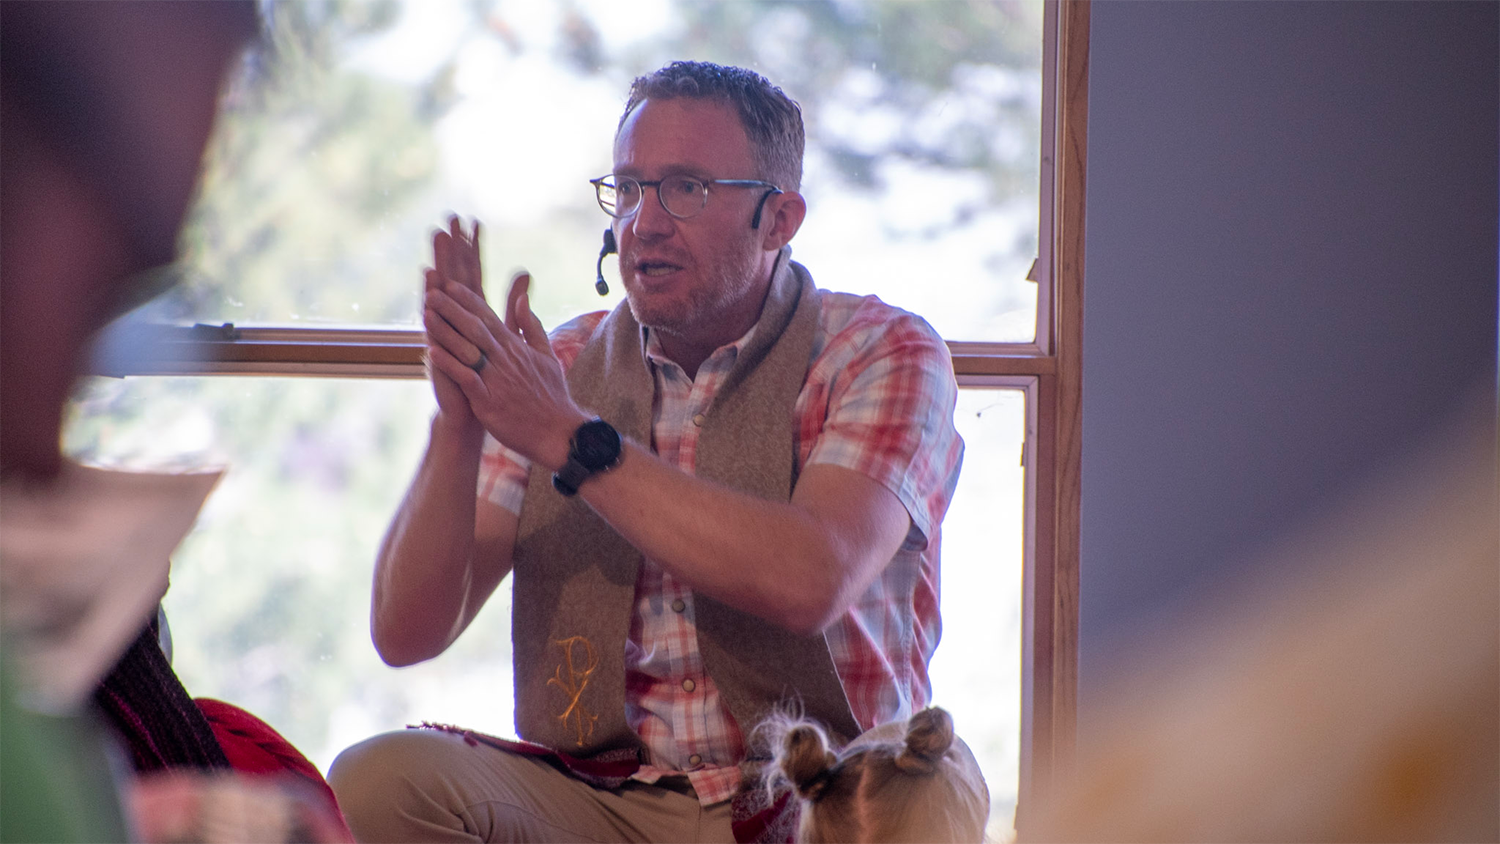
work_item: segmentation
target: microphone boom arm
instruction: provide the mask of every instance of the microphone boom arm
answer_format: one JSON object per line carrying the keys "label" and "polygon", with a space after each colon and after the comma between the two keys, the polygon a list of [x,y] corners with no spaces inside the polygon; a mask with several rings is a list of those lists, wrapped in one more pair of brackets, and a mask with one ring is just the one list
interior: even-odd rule
{"label": "microphone boom arm", "polygon": [[599,254],[596,266],[596,277],[595,288],[600,297],[608,295],[609,287],[602,273],[602,262],[609,254],[617,254],[618,250],[615,237],[612,228],[607,228],[603,235],[603,245]]}

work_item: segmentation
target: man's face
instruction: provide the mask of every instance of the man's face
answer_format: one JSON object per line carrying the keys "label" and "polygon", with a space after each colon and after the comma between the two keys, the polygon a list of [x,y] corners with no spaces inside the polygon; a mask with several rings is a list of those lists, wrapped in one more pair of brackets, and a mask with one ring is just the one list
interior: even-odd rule
{"label": "man's face", "polygon": [[[751,221],[764,190],[711,185],[706,206],[700,214],[684,220],[671,216],[661,205],[655,188],[646,188],[640,209],[632,216],[614,221],[620,252],[620,270],[633,314],[639,323],[668,334],[701,339],[716,332],[733,335],[717,337],[718,345],[734,341],[758,318],[776,250],[765,249],[768,220],[763,220],[761,229],[751,229]],[[712,101],[687,99],[647,100],[637,107],[621,128],[615,143],[614,172],[648,182],[674,175],[690,175],[703,180],[760,178],[740,119],[732,108]]]}

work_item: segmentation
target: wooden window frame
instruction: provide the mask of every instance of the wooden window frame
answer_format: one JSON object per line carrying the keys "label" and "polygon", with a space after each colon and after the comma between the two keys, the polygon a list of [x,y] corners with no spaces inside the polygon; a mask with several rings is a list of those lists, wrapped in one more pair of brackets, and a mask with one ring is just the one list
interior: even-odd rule
{"label": "wooden window frame", "polygon": [[[1021,810],[1042,799],[1071,763],[1076,728],[1081,436],[1081,355],[1089,24],[1090,0],[1044,0],[1044,81],[1039,230],[1037,330],[1034,343],[949,342],[954,368],[960,387],[1021,389],[1026,393],[1027,416],[1022,681],[1020,764],[1017,829],[1022,828]],[[165,327],[130,360],[128,369],[99,368],[95,374],[114,376],[208,375],[303,376],[357,378],[426,378],[421,330],[201,326]]]}

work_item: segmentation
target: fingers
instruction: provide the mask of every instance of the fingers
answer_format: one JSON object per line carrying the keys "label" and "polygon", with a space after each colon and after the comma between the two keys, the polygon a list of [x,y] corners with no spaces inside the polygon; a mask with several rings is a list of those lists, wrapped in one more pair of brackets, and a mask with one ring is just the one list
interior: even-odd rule
{"label": "fingers", "polygon": [[464,229],[461,219],[456,215],[451,215],[449,219],[448,241],[451,272],[448,278],[470,289],[474,289],[474,270],[477,262],[471,261],[469,255],[473,245]]}
{"label": "fingers", "polygon": [[459,386],[465,397],[472,402],[476,397],[486,391],[483,379],[473,368],[447,349],[440,345],[429,345],[427,356],[429,367],[436,370]]}
{"label": "fingers", "polygon": [[434,270],[441,279],[454,282],[472,291],[483,299],[482,267],[479,253],[478,240],[481,228],[479,222],[475,220],[471,230],[466,232],[460,218],[456,214],[449,217],[447,228],[436,230],[433,235]]}
{"label": "fingers", "polygon": [[456,281],[477,294],[483,300],[482,274],[478,240],[480,225],[477,219],[473,222],[472,231],[466,233],[463,228],[462,221],[455,215],[450,218],[450,230],[455,246],[455,257]]}
{"label": "fingers", "polygon": [[466,366],[471,366],[476,363],[482,353],[487,354],[481,344],[472,340],[433,307],[429,307],[424,312],[423,321],[427,336],[427,347],[429,354],[439,349],[450,355]]}
{"label": "fingers", "polygon": [[514,276],[508,293],[505,324],[510,330],[523,337],[528,345],[553,357],[550,341],[540,320],[531,309],[529,303],[529,286],[531,278],[528,272],[522,270]]}
{"label": "fingers", "polygon": [[550,342],[543,325],[540,320],[531,309],[529,303],[529,293],[523,292],[518,298],[517,309],[521,324],[520,331],[527,344],[533,348],[544,353],[548,356],[555,358]]}
{"label": "fingers", "polygon": [[[429,323],[429,335],[441,342],[464,361],[471,364],[476,360],[480,351],[492,357],[504,346],[516,342],[512,334],[484,300],[472,291],[454,282],[449,282],[430,292],[426,302],[426,312],[434,317],[423,321]],[[475,353],[468,353],[471,346]]]}
{"label": "fingers", "polygon": [[471,283],[469,287],[483,299],[484,293],[482,282],[482,271],[479,247],[480,223],[476,218],[473,222],[472,231],[468,238],[469,248],[467,254],[469,264],[467,269]]}
{"label": "fingers", "polygon": [[497,342],[502,344],[509,341],[511,332],[507,330],[505,324],[489,305],[485,299],[466,287],[455,283],[450,283],[441,286],[432,298],[434,303],[444,297],[451,306],[468,313],[478,319]]}
{"label": "fingers", "polygon": [[517,334],[521,333],[521,326],[517,312],[517,302],[529,292],[530,274],[523,270],[517,273],[513,278],[507,296],[505,323],[506,327]]}
{"label": "fingers", "polygon": [[433,266],[429,271],[436,273],[439,278],[447,278],[449,274],[449,262],[447,256],[447,246],[448,234],[440,229],[433,232],[432,240]]}

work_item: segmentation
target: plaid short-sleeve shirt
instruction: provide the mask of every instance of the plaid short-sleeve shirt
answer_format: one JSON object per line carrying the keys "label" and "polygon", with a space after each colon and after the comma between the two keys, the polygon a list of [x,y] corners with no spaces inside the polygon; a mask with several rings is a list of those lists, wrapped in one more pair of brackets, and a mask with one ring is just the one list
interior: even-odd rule
{"label": "plaid short-sleeve shirt", "polygon": [[[940,526],[958,478],[963,446],[952,422],[957,389],[947,347],[923,319],[869,297],[818,290],[821,304],[810,369],[796,402],[792,419],[799,471],[813,464],[835,465],[865,474],[894,493],[912,518],[907,538],[880,576],[824,634],[841,683],[861,729],[908,716],[928,703],[931,689],[926,667],[940,636],[938,593]],[[650,782],[668,773],[686,773],[704,805],[730,798],[739,786],[738,762],[744,757],[744,735],[704,671],[694,626],[694,593],[649,559],[641,566],[625,655],[627,720],[650,749],[651,761],[636,777]],[[749,335],[714,352],[692,380],[661,352],[659,341],[647,330],[643,350],[654,377],[651,450],[687,473],[693,473],[700,423]],[[520,456],[487,438],[482,460],[478,493],[484,498],[519,514],[530,465]],[[574,319],[552,332],[553,348],[565,368],[570,366],[606,313],[597,311]]]}

